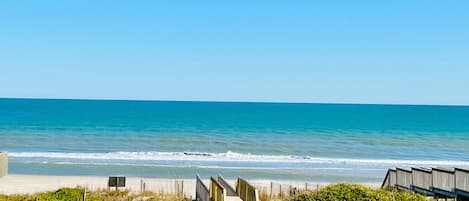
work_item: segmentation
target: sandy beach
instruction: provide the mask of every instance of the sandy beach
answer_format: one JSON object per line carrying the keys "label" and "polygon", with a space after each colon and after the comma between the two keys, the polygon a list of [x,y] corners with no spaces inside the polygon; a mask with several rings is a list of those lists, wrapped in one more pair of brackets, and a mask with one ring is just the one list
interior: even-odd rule
{"label": "sandy beach", "polygon": [[[80,186],[92,190],[103,188],[107,188],[108,177],[92,176],[64,176],[42,175],[33,175],[11,174],[4,177],[0,178],[0,194],[26,194],[56,190],[63,187],[75,187]],[[145,189],[149,191],[162,191],[171,193],[175,193],[175,182],[183,182],[183,190],[186,196],[191,197],[195,197],[195,179],[172,179],[152,178],[126,177],[126,186],[125,188],[131,191],[141,191],[143,182],[145,185]],[[271,187],[271,182],[274,182],[274,185],[282,185],[300,188],[304,188],[305,186],[310,189],[320,188],[330,183],[320,183],[293,181],[281,181],[259,180],[250,180],[250,182],[261,190],[270,191]],[[381,184],[375,183],[362,183],[362,184],[376,189]],[[229,183],[234,186],[236,180],[228,180]],[[209,183],[206,179],[205,183]]]}
{"label": "sandy beach", "polygon": [[[29,175],[11,174],[4,177],[0,178],[0,193],[5,194],[23,194],[57,190],[57,189],[65,187],[86,187],[87,189],[94,190],[102,188],[107,188],[108,177],[90,176],[64,176],[42,175]],[[155,179],[132,177],[126,177],[126,189],[133,191],[141,191],[141,182],[145,182],[146,190],[172,192],[174,189],[176,179]],[[184,191],[187,196],[195,195],[195,179],[180,179],[176,181],[184,181]]]}

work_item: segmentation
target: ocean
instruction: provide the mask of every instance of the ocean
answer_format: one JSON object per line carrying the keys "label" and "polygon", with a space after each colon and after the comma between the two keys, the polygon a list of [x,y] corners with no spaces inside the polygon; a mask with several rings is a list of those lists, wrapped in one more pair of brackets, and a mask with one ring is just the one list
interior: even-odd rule
{"label": "ocean", "polygon": [[222,102],[146,101],[31,99],[0,99],[0,151],[9,152],[9,174],[94,175],[104,176],[117,175],[163,178],[194,178],[197,172],[204,177],[211,175],[222,174],[227,178],[244,177],[250,179],[289,180],[324,182],[381,182],[387,169],[397,166],[408,167],[469,167],[469,107],[461,106],[380,105],[342,104],[258,103]]}

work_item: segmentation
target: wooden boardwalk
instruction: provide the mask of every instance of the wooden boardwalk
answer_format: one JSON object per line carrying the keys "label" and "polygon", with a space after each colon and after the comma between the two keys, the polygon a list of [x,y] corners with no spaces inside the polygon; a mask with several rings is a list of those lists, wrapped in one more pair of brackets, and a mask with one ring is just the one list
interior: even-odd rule
{"label": "wooden boardwalk", "polygon": [[451,169],[433,168],[429,169],[423,168],[411,168],[410,170],[401,168],[394,169],[389,169],[382,184],[382,188],[392,188],[400,190],[415,192],[427,196],[431,196],[437,198],[453,198],[459,201],[469,201],[469,170],[458,168]]}
{"label": "wooden boardwalk", "polygon": [[210,189],[205,185],[198,174],[196,177],[196,201],[259,201],[259,197],[257,189],[242,178],[238,178],[236,188],[232,187],[220,174],[216,179],[212,177],[210,179]]}

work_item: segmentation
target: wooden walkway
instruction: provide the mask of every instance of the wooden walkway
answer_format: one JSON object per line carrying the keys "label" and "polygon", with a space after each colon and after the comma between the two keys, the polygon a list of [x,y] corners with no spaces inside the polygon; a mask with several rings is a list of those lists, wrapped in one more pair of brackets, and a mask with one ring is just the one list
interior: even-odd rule
{"label": "wooden walkway", "polygon": [[196,201],[259,201],[259,197],[257,189],[242,178],[238,178],[236,188],[233,188],[220,174],[216,179],[212,177],[210,179],[210,189],[205,185],[198,174],[196,177]]}
{"label": "wooden walkway", "polygon": [[459,168],[449,169],[433,168],[429,169],[425,168],[411,168],[410,170],[401,168],[394,169],[389,169],[382,184],[382,188],[392,188],[400,190],[415,192],[427,196],[431,196],[437,198],[453,198],[459,201],[469,201],[469,170]]}

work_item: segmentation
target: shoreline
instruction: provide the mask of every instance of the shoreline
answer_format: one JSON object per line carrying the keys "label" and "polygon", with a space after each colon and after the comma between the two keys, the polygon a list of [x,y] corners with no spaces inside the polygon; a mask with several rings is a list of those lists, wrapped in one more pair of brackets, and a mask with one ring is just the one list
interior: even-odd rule
{"label": "shoreline", "polygon": [[[72,176],[44,175],[22,174],[11,174],[0,178],[0,194],[4,194],[8,195],[15,194],[30,194],[49,191],[53,191],[65,187],[75,187],[79,186],[92,190],[107,188],[108,177],[100,176]],[[126,189],[137,192],[142,190],[142,183],[145,183],[145,189],[148,191],[161,191],[171,193],[175,192],[175,185],[176,181],[183,182],[183,192],[189,197],[195,197],[195,174],[193,178],[180,179],[168,178],[155,178],[133,177],[126,177]],[[298,188],[307,188],[313,190],[317,188],[321,188],[325,186],[337,182],[309,182],[278,180],[272,180],[258,179],[250,180],[248,179],[249,182],[260,189],[268,192],[272,188],[271,181],[276,185],[297,187]],[[376,182],[371,182],[367,183],[357,183],[372,188],[379,188],[381,184]],[[236,181],[232,179],[226,179],[233,187]],[[204,182],[208,183],[209,178],[203,178]]]}

